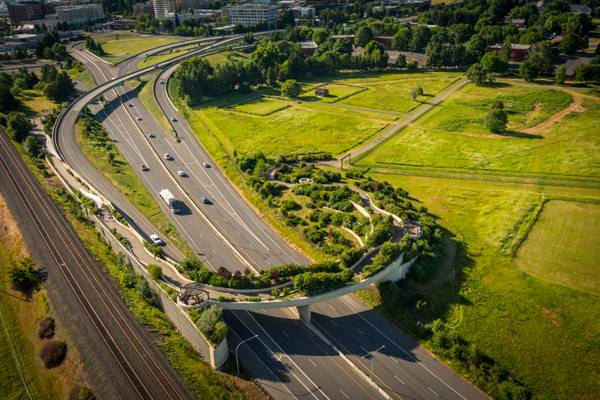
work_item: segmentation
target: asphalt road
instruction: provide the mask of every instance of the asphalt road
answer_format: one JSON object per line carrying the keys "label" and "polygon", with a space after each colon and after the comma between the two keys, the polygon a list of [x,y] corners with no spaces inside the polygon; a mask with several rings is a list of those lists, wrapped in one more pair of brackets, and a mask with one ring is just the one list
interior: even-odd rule
{"label": "asphalt road", "polygon": [[[239,342],[256,334],[258,337],[247,342],[239,348],[240,361],[252,376],[258,379],[274,398],[384,398],[353,369],[358,367],[363,374],[370,375],[371,358],[365,355],[385,344],[385,347],[373,355],[373,379],[390,398],[433,399],[477,399],[486,397],[396,328],[352,296],[347,297],[318,305],[313,308],[313,325],[347,357],[343,359],[333,348],[320,339],[306,326],[297,320],[291,310],[279,310],[257,313],[238,312],[227,313],[227,321],[230,328],[230,347],[233,351]],[[237,193],[215,167],[207,171],[200,166],[202,162],[210,159],[183,118],[178,116],[166,96],[166,86],[159,83],[155,94],[167,112],[176,115],[178,122],[173,124],[182,139],[182,143],[176,145],[135,98],[128,98],[127,103],[133,103],[132,111],[142,116],[142,121],[133,122],[145,131],[156,131],[157,141],[155,153],[161,154],[162,146],[169,146],[169,152],[176,157],[172,166],[165,162],[170,172],[190,167],[199,169],[196,183],[185,184],[185,190],[195,196],[193,190],[218,187],[222,193]],[[260,219],[238,194],[224,198],[244,222],[249,222],[255,217]],[[211,215],[216,226],[225,228],[224,235],[230,236],[231,215],[216,212]],[[248,232],[238,228],[244,240],[250,242],[255,239]],[[152,181],[164,178],[155,177],[153,172],[165,170],[156,166],[152,170]],[[121,74],[136,64],[123,64]],[[206,181],[202,171],[213,174],[210,181]],[[135,129],[131,124],[121,128],[126,132]],[[217,177],[223,178],[216,186]],[[111,115],[123,106],[113,109]],[[264,232],[269,236],[270,227]],[[235,234],[230,241],[235,241]]]}
{"label": "asphalt road", "polygon": [[99,399],[194,399],[147,334],[130,313],[100,265],[93,261],[68,223],[52,201],[40,187],[3,131],[0,134],[0,189],[24,234],[27,245],[38,265],[47,272],[47,288],[60,323],[64,325],[77,346],[86,370],[86,377]]}
{"label": "asphalt road", "polygon": [[[179,199],[184,199],[184,194],[175,182],[182,179],[175,174],[171,174],[164,164],[160,153],[156,153],[153,147],[154,142],[168,141],[161,128],[137,99],[131,101],[125,100],[133,94],[123,95],[124,88],[118,88],[103,95],[108,102],[106,106],[90,105],[91,109],[95,112],[106,130],[115,141],[120,151],[144,184],[165,215],[167,216],[190,247],[196,252],[209,268],[216,270],[222,265],[232,270],[242,270],[248,266],[234,254],[226,242],[206,223],[197,209],[189,208],[187,212],[175,215],[171,213],[159,194],[160,190],[167,188]],[[75,47],[72,54],[85,63],[97,83],[103,83],[115,76],[111,67]],[[77,142],[72,137],[70,143],[60,146],[64,149],[66,145],[71,153],[66,157],[71,157],[76,153],[84,157]],[[94,172],[89,169],[95,169],[88,161],[89,167],[79,164],[78,170],[90,177]],[[157,228],[151,227],[144,230],[149,233],[157,233]],[[140,169],[143,163],[151,170],[145,172]],[[127,110],[129,103],[135,104],[134,110]],[[151,140],[148,136],[151,132],[157,137]],[[98,188],[103,194],[107,191],[103,188]],[[134,120],[141,115],[142,121]],[[173,248],[168,248],[169,254],[173,252]],[[97,180],[93,180],[95,187]]]}

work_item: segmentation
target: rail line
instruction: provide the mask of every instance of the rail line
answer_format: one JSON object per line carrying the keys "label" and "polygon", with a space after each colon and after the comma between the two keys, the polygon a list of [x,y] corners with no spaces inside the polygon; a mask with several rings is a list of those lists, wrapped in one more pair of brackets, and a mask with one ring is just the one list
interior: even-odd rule
{"label": "rail line", "polygon": [[[127,340],[163,393],[158,399],[184,399],[188,397],[178,391],[169,378],[160,367],[152,355],[143,344],[123,314],[118,308],[85,259],[73,238],[74,233],[67,230],[64,218],[59,219],[56,214],[57,210],[52,208],[52,202],[41,193],[41,188],[30,180],[33,178],[23,171],[24,166],[20,157],[12,147],[5,134],[1,134],[0,145],[6,156],[0,159],[0,163],[18,196],[62,274],[97,331],[138,395],[141,399],[155,399],[156,397],[149,391],[111,332],[110,328],[103,322],[95,308],[76,278],[52,239],[61,238],[69,254],[75,262],[107,311]],[[37,214],[41,211],[51,224],[46,226]],[[28,196],[18,178],[22,180],[32,196]],[[53,227],[57,234],[53,236],[49,226]]]}

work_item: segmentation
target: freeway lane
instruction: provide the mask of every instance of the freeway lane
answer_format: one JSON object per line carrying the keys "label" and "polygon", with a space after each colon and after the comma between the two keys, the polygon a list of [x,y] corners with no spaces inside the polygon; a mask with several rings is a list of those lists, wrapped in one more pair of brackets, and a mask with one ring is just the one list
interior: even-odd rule
{"label": "freeway lane", "polygon": [[[234,270],[243,270],[247,266],[240,259],[235,257],[223,241],[202,219],[196,210],[190,210],[187,214],[173,215],[158,194],[159,190],[167,188],[179,199],[184,199],[184,195],[174,181],[175,177],[164,168],[160,155],[155,154],[147,136],[151,132],[155,134],[156,138],[150,141],[168,141],[160,126],[148,115],[143,114],[143,124],[134,120],[133,112],[138,113],[137,109],[131,111],[127,109],[130,102],[124,100],[121,91],[126,88],[118,88],[113,91],[106,92],[104,96],[108,102],[106,106],[90,105],[90,109],[96,112],[106,130],[117,143],[120,151],[145,185],[163,212],[178,229],[190,247],[196,252],[209,268],[216,270],[222,265]],[[70,53],[85,63],[95,80],[99,84],[106,82],[111,73],[111,67],[91,58],[88,53],[74,47]],[[140,167],[144,163],[151,171],[143,172]]]}
{"label": "freeway lane", "polygon": [[444,399],[456,400],[487,399],[486,395],[470,384],[420,346],[391,323],[380,316],[353,295],[318,304],[313,307],[312,323],[332,341],[338,349],[348,356],[354,364],[367,374],[371,374],[371,358],[366,354],[384,346],[385,347],[373,355],[374,381],[379,385],[394,399]]}
{"label": "freeway lane", "polygon": [[164,357],[130,313],[103,270],[94,262],[56,206],[40,187],[2,130],[0,134],[0,188],[16,218],[34,258],[48,274],[47,286],[54,306],[76,343],[86,369],[88,379],[99,398],[122,399],[193,399],[191,395],[183,385]]}
{"label": "freeway lane", "polygon": [[384,398],[377,389],[367,383],[364,379],[348,366],[340,356],[297,319],[291,309],[270,310],[268,314],[259,312],[226,312],[226,320],[230,329],[230,345],[232,350],[243,340],[256,336],[239,347],[239,356],[249,373],[264,386],[275,399],[380,399]]}
{"label": "freeway lane", "polygon": [[158,78],[154,87],[155,97],[181,139],[181,143],[172,146],[173,150],[184,160],[209,160],[214,167],[209,169],[201,169],[195,177],[199,180],[199,185],[204,188],[215,201],[214,207],[208,209],[209,216],[224,234],[249,258],[259,265],[277,265],[289,263],[307,264],[309,260],[295,250],[259,216],[227,179],[205,149],[200,143],[186,120],[178,111],[168,97],[167,90],[167,81],[177,66],[175,65],[166,69]]}

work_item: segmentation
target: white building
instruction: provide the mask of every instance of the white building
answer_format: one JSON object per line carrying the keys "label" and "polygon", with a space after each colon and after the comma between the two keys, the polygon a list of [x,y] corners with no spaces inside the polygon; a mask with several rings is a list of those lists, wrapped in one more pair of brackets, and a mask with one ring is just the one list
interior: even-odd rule
{"label": "white building", "polygon": [[227,18],[229,23],[244,26],[253,26],[264,23],[274,23],[277,19],[277,7],[268,5],[254,4],[247,3],[243,5],[223,7],[224,14]]}
{"label": "white building", "polygon": [[176,11],[176,5],[174,0],[153,0],[154,15],[156,19],[165,19],[171,17]]}
{"label": "white building", "polygon": [[72,24],[81,24],[103,20],[105,17],[102,5],[100,4],[86,4],[84,5],[58,6],[55,8],[58,19],[60,22]]}

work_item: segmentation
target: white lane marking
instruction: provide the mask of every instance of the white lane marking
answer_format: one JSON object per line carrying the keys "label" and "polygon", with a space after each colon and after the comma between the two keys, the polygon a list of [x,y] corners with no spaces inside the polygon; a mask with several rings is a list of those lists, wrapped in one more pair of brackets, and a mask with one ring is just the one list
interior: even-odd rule
{"label": "white lane marking", "polygon": [[351,398],[341,389],[340,390],[340,391],[342,394],[344,396],[349,399]]}
{"label": "white lane marking", "polygon": [[[391,344],[391,345],[396,347],[400,350],[412,360],[423,368],[443,384],[457,395],[464,400],[468,400],[466,398],[453,388],[446,382],[413,356],[412,354],[399,345],[388,336],[385,334],[373,324],[360,314],[361,310],[359,310],[356,314],[359,318],[363,320],[382,336],[388,340]],[[341,296],[340,301],[345,304],[349,307],[351,311],[356,312]]]}
{"label": "white lane marking", "polygon": [[306,378],[325,398],[330,399],[323,391],[296,363],[271,336],[258,322],[253,315],[246,311],[247,314],[261,329],[271,340],[279,349],[279,352],[287,357],[292,363]]}
{"label": "white lane marking", "polygon": [[432,389],[428,386],[426,387],[437,397],[439,397],[439,394]]}
{"label": "white lane marking", "polygon": [[327,303],[329,307],[335,311],[338,311],[336,309],[332,304],[328,303]]}
{"label": "white lane marking", "polygon": [[[255,357],[273,376],[285,389],[292,397],[297,398],[291,391],[281,380],[277,374],[269,367],[268,366],[262,359],[262,357],[259,357],[252,349],[247,343],[246,346],[248,349]],[[240,342],[242,340],[241,336],[233,329],[229,326],[229,330],[240,339]],[[254,335],[254,332],[250,330],[250,333],[251,331]],[[268,348],[267,350],[267,355],[268,353]],[[241,347],[245,345],[240,346]]]}
{"label": "white lane marking", "polygon": [[394,374],[394,378],[398,380],[400,383],[405,384],[405,382],[397,376],[395,375]]}
{"label": "white lane marking", "polygon": [[287,332],[283,330],[281,331],[284,336],[289,339],[291,337],[286,333]]}
{"label": "white lane marking", "polygon": [[[315,392],[305,385],[305,383],[290,369],[286,363],[281,362],[281,359],[285,356],[289,359],[292,363],[302,374],[306,376],[304,372],[281,348],[259,323],[254,319],[250,313],[246,311],[245,313],[252,318],[257,325],[266,335],[279,349],[280,357],[277,356],[261,338],[259,335],[256,339],[263,344],[267,350],[268,354],[280,361],[283,367],[293,376],[297,379],[300,384],[306,389],[311,396],[317,399]],[[233,312],[233,316],[237,319],[253,334],[257,335],[257,333],[250,328],[240,317]],[[322,393],[327,397],[320,388],[319,388],[308,378],[315,388]]]}
{"label": "white lane marking", "polygon": [[339,325],[333,320],[329,321],[335,326],[338,327]]}
{"label": "white lane marking", "polygon": [[362,335],[365,335],[365,333],[358,328],[354,328]]}
{"label": "white lane marking", "polygon": [[309,362],[315,367],[317,366],[315,362],[310,358],[308,358]]}

